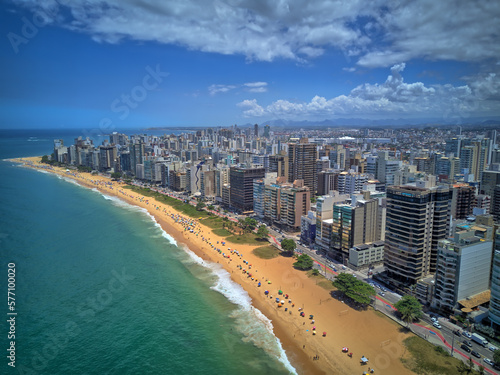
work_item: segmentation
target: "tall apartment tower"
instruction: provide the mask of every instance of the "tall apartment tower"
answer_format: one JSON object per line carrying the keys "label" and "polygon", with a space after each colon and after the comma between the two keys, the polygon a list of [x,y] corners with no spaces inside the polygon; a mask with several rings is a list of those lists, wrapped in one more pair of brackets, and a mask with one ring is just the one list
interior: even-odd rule
{"label": "tall apartment tower", "polygon": [[332,245],[330,256],[340,260],[346,265],[349,255],[349,251],[353,246],[374,242],[381,239],[377,237],[378,199],[366,199],[361,196],[352,195],[352,200],[350,204],[334,204],[331,241]]}
{"label": "tall apartment tower", "polygon": [[315,144],[305,143],[304,139],[301,139],[300,143],[290,143],[288,149],[289,162],[288,175],[288,181],[291,182],[302,179],[305,186],[309,187],[312,196],[317,192],[317,167],[316,163],[317,155],[317,147]]}
{"label": "tall apartment tower", "polygon": [[242,211],[253,211],[253,179],[262,179],[265,175],[265,168],[248,168],[232,167],[229,174],[230,180],[230,185],[231,205]]}
{"label": "tall apartment tower", "polygon": [[497,329],[500,325],[500,229],[497,229],[495,233],[494,249],[492,262],[491,283],[490,290],[491,288],[491,294],[489,310],[489,318],[494,324]]}
{"label": "tall apartment tower", "polygon": [[472,214],[476,199],[475,192],[476,194],[476,188],[467,184],[454,184],[453,187],[452,199],[451,212],[453,219],[464,219]]}
{"label": "tall apartment tower", "polygon": [[452,313],[458,304],[467,304],[470,298],[478,296],[482,293],[487,293],[489,288],[493,242],[488,239],[482,239],[475,236],[475,231],[470,229],[456,232],[453,240],[448,239],[439,241],[438,248],[438,255],[437,270],[435,276],[435,289],[433,301],[433,306],[448,313]]}
{"label": "tall apartment tower", "polygon": [[284,177],[288,182],[288,178],[289,170],[288,171],[289,165],[288,156],[279,154],[275,155],[270,155],[269,158],[269,163],[268,172],[275,172],[277,173],[277,177]]}
{"label": "tall apartment tower", "polygon": [[431,181],[418,181],[415,186],[392,186],[387,188],[386,234],[385,239],[385,252],[384,259],[388,276],[394,280],[409,284],[414,284],[420,279],[435,271],[436,265],[438,240],[446,239],[449,232],[449,222],[452,193],[449,186],[433,186]]}

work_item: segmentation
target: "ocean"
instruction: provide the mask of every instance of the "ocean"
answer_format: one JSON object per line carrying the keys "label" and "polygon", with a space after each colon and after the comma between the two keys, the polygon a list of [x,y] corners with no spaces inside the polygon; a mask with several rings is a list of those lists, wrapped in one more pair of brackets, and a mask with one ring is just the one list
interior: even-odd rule
{"label": "ocean", "polygon": [[[72,144],[75,137],[86,134],[78,130],[0,130],[0,296],[0,311],[4,318],[0,328],[0,342],[3,353],[9,355],[10,341],[15,341],[15,369],[7,364],[12,361],[3,354],[0,369],[1,374],[207,374],[284,374],[295,373],[272,329],[271,322],[257,310],[250,307],[250,298],[240,286],[231,281],[228,273],[217,265],[206,263],[188,249],[179,247],[173,238],[161,229],[152,216],[143,210],[51,174],[20,167],[4,159],[16,157],[44,155],[52,152],[54,139],[63,139],[66,146]],[[7,294],[8,269],[15,269],[15,321],[8,313]],[[14,334],[14,339],[7,338],[9,332]]]}

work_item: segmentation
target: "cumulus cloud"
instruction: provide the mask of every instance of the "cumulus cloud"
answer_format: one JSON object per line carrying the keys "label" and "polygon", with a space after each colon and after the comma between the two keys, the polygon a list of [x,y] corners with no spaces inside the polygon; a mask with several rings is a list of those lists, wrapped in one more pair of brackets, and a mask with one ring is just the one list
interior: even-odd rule
{"label": "cumulus cloud", "polygon": [[472,115],[491,114],[499,113],[500,107],[500,75],[493,73],[468,77],[464,77],[470,82],[462,86],[454,86],[449,84],[427,86],[420,82],[406,83],[402,75],[405,68],[405,63],[393,65],[385,82],[378,84],[365,84],[357,86],[347,95],[342,95],[329,99],[319,96],[315,96],[308,102],[293,102],[280,99],[266,106],[259,105],[256,99],[241,101],[238,105],[243,111],[243,115],[247,117],[259,117],[266,116],[274,118],[297,119],[305,119],[344,116],[396,116],[401,117],[432,116],[446,116],[467,117]]}
{"label": "cumulus cloud", "polygon": [[358,64],[366,67],[388,66],[415,58],[435,60],[481,61],[500,56],[500,43],[498,31],[498,20],[500,16],[500,1],[429,0],[409,1],[320,0],[312,2],[306,0],[286,1],[221,0],[216,1],[176,0],[165,1],[137,0],[11,0],[35,12],[42,11],[47,15],[48,22],[90,35],[94,40],[104,43],[118,43],[125,39],[148,41],[185,46],[190,49],[223,54],[240,54],[251,60],[271,61],[278,58],[293,59],[299,61],[317,58],[330,48],[338,49],[348,57],[355,58]]}

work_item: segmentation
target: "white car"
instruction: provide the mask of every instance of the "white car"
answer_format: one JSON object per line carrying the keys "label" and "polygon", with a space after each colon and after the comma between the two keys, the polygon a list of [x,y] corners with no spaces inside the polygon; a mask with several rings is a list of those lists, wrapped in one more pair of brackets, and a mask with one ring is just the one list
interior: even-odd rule
{"label": "white car", "polygon": [[483,360],[483,361],[491,366],[495,365],[494,364],[494,362],[488,358],[484,357]]}
{"label": "white car", "polygon": [[438,323],[437,321],[433,323],[433,326],[436,328],[441,329],[442,328],[440,324],[439,325],[439,321]]}
{"label": "white car", "polygon": [[462,334],[463,335],[468,338],[471,338],[472,335],[468,332],[467,331],[463,331]]}
{"label": "white car", "polygon": [[437,322],[438,321],[436,317],[431,317],[431,321],[433,322]]}

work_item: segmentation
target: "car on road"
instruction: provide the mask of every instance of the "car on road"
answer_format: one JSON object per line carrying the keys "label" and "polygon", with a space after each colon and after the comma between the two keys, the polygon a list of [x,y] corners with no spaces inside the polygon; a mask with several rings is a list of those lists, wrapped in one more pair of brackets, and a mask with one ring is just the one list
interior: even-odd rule
{"label": "car on road", "polygon": [[472,352],[471,351],[471,349],[467,346],[463,344],[461,345],[461,349],[468,353]]}
{"label": "car on road", "polygon": [[477,358],[481,358],[481,355],[477,352],[473,350],[472,352],[471,350],[471,355],[475,356]]}
{"label": "car on road", "polygon": [[468,346],[468,347],[472,347],[472,343],[470,341],[464,340],[463,343],[464,344]]}
{"label": "car on road", "polygon": [[483,361],[489,365],[492,366],[494,365],[494,362],[488,358],[484,357],[486,358],[483,358]]}
{"label": "car on road", "polygon": [[457,329],[457,330],[454,331],[454,334],[458,336],[461,336],[461,331]]}
{"label": "car on road", "polygon": [[381,290],[378,294],[382,296],[385,296],[385,292],[384,294]]}
{"label": "car on road", "polygon": [[440,322],[434,322],[433,325],[435,328],[441,329],[442,328],[440,324],[438,323]]}
{"label": "car on road", "polygon": [[471,338],[472,336],[469,332],[465,331],[464,332],[463,330],[462,335],[468,338]]}
{"label": "car on road", "polygon": [[432,316],[431,319],[432,322],[437,322],[438,321],[436,317]]}

